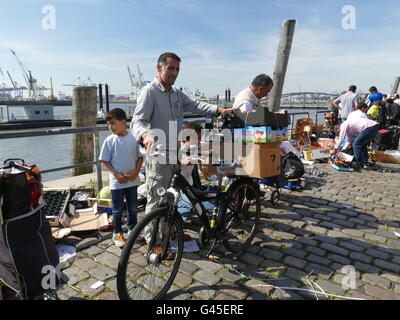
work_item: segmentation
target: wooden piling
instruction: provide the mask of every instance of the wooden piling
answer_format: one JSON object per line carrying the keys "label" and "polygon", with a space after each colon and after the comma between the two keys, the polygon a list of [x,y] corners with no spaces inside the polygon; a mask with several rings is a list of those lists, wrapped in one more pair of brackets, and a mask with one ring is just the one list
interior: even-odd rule
{"label": "wooden piling", "polygon": [[279,45],[277,52],[277,54],[274,73],[273,76],[274,85],[271,91],[268,105],[270,110],[277,111],[280,107],[280,103],[286,72],[291,49],[294,32],[295,28],[296,20],[287,20],[283,22]]}
{"label": "wooden piling", "polygon": [[391,95],[395,95],[397,92],[399,87],[400,81],[400,77],[396,77],[394,84],[392,88],[392,90]]}
{"label": "wooden piling", "polygon": [[[72,108],[72,121],[71,126],[72,128],[87,127],[96,127],[97,105],[97,87],[81,86],[83,87],[74,87],[73,91]],[[73,165],[80,164],[94,161],[94,141],[92,132],[80,133],[73,134],[72,145],[72,152],[71,156]],[[72,169],[72,175],[74,176],[93,172],[93,165],[80,167]]]}

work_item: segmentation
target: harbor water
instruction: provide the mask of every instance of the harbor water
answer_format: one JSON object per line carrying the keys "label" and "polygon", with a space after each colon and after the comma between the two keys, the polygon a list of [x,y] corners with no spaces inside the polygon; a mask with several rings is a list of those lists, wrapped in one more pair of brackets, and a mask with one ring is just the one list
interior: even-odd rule
{"label": "harbor water", "polygon": [[[35,164],[44,170],[71,165],[72,134],[64,134],[62,135],[42,136],[38,137],[16,138],[0,140],[0,163],[2,164],[4,160],[11,158],[22,158],[29,164]],[[318,123],[323,123],[324,113],[316,113],[321,110],[312,109],[293,108],[288,110],[289,113],[303,113],[308,112],[310,117],[315,121],[317,115],[318,119]],[[43,181],[49,181],[69,177],[71,170],[64,170],[43,174]],[[71,116],[72,107],[65,106],[61,107],[55,107],[55,113],[70,118]],[[119,104],[110,104],[110,109],[118,107],[128,111],[132,104]],[[105,139],[110,133],[108,130],[100,131],[100,147]],[[306,114],[295,115],[295,119],[307,117]],[[36,131],[39,129],[26,129],[21,131]],[[41,128],[40,130],[47,130],[53,128]]]}

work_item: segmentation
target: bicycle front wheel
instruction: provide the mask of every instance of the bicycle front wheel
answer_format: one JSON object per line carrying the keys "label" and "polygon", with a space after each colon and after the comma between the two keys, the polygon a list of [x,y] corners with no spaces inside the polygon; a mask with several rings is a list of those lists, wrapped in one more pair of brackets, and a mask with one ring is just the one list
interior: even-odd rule
{"label": "bicycle front wheel", "polygon": [[225,204],[219,216],[219,225],[225,230],[224,245],[228,250],[237,255],[242,254],[245,249],[250,245],[257,231],[261,212],[261,207],[260,194],[258,185],[246,179],[236,181],[227,191],[228,196]]}
{"label": "bicycle front wheel", "polygon": [[184,241],[183,233],[183,229],[181,221],[174,212],[169,212],[167,208],[161,208],[148,213],[143,219],[132,231],[120,257],[117,274],[117,289],[120,300],[152,300],[160,299],[166,294],[172,283],[178,271],[182,257]]}

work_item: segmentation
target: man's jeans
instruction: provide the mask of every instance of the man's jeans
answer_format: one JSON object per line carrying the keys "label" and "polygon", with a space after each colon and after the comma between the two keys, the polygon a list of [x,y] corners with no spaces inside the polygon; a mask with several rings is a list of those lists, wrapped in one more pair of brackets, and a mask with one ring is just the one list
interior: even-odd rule
{"label": "man's jeans", "polygon": [[122,233],[122,228],[121,223],[122,213],[124,202],[125,197],[128,211],[128,221],[127,225],[129,230],[133,229],[137,222],[137,186],[115,190],[111,190],[112,199],[112,203],[113,209],[112,208],[113,218],[113,233]]}
{"label": "man's jeans", "polygon": [[366,164],[368,163],[368,151],[367,147],[370,141],[374,138],[377,133],[379,129],[379,125],[378,124],[376,125],[368,128],[361,131],[354,141],[353,144],[354,153],[356,162],[358,167],[361,168]]}

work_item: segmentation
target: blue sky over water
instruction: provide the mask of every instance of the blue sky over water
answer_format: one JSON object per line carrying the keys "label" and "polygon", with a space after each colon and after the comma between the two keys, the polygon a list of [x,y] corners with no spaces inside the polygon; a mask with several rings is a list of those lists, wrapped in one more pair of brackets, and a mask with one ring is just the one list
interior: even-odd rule
{"label": "blue sky over water", "polygon": [[[3,71],[8,70],[19,83],[23,82],[19,66],[9,50],[13,48],[27,69],[31,70],[40,83],[48,86],[52,76],[56,91],[70,92],[71,88],[62,86],[80,77],[85,80],[88,76],[96,83],[110,83],[112,93],[129,93],[129,80],[126,66],[139,64],[146,80],[152,80],[155,75],[155,64],[160,52],[173,51],[182,57],[181,72],[175,85],[182,87],[197,88],[208,96],[223,95],[226,88],[231,87],[233,95],[249,84],[256,74],[265,73],[272,75],[282,22],[287,19],[297,20],[292,50],[286,77],[284,92],[303,91],[340,91],[351,84],[355,84],[364,92],[372,85],[387,93],[396,76],[400,76],[400,6],[396,0],[366,1],[329,1],[215,0],[114,0],[1,0],[0,5],[0,67]],[[355,29],[343,29],[342,20],[346,17],[341,8],[351,5],[355,11]],[[49,5],[55,8],[55,29],[43,29],[42,22],[47,16],[41,9]],[[0,83],[10,81],[0,75]]]}

